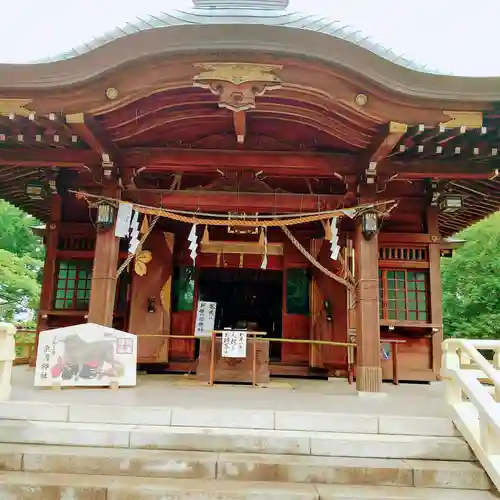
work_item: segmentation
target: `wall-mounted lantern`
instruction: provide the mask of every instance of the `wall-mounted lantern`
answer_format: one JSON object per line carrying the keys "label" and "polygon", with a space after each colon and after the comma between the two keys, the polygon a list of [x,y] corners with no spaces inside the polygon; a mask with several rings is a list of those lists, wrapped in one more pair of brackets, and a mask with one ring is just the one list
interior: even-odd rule
{"label": "wall-mounted lantern", "polygon": [[97,213],[97,224],[100,229],[109,229],[113,226],[115,209],[110,205],[103,203],[98,206]]}
{"label": "wall-mounted lantern", "polygon": [[25,188],[25,192],[28,197],[33,200],[44,200],[47,196],[47,188],[46,184],[40,181],[33,181],[26,184]]}
{"label": "wall-mounted lantern", "polygon": [[326,320],[329,322],[333,321],[332,320],[333,315],[332,310],[332,306],[329,300],[325,300],[323,303],[323,307],[325,311],[326,315]]}
{"label": "wall-mounted lantern", "polygon": [[462,208],[463,204],[463,200],[462,196],[458,194],[447,193],[442,195],[439,206],[442,213],[453,213],[458,211]]}
{"label": "wall-mounted lantern", "polygon": [[156,311],[156,302],[154,297],[149,297],[148,300],[148,307],[147,309],[148,313],[155,313]]}
{"label": "wall-mounted lantern", "polygon": [[366,240],[370,240],[374,237],[378,230],[378,215],[374,212],[364,212],[361,217],[361,228],[363,236]]}

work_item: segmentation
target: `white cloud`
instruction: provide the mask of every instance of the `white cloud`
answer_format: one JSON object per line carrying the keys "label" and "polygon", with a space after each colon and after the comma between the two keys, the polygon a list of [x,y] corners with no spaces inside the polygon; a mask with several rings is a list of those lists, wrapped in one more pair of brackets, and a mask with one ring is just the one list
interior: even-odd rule
{"label": "white cloud", "polygon": [[[500,15],[500,2],[496,0],[476,0],[472,2],[464,0],[422,0],[418,2],[403,2],[395,0],[291,0],[289,10],[315,11],[360,29],[364,35],[369,36],[392,50],[429,67],[460,75],[481,76],[500,76],[500,58],[494,56],[497,43],[497,20]],[[53,56],[79,45],[139,16],[145,16],[174,8],[183,8],[191,5],[190,0],[90,0],[69,2],[61,0],[52,0],[48,2],[8,2],[2,9],[2,30],[0,30],[1,62],[27,62]]]}

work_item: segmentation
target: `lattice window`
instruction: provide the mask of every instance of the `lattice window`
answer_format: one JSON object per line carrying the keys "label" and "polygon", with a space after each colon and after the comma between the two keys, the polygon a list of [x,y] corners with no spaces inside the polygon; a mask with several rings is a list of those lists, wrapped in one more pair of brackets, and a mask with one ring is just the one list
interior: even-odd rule
{"label": "lattice window", "polygon": [[62,309],[85,310],[89,307],[92,277],[92,261],[84,260],[73,260],[69,261],[60,261],[58,264],[58,269],[55,296],[54,309]]}
{"label": "lattice window", "polygon": [[428,321],[428,274],[426,271],[408,270],[388,270],[379,270],[379,288],[380,310],[380,318],[385,320],[414,321]]}
{"label": "lattice window", "polygon": [[59,250],[88,251],[94,250],[95,244],[95,237],[87,237],[77,236],[71,235],[73,236],[62,236],[59,238],[58,247]]}
{"label": "lattice window", "polygon": [[382,260],[398,260],[411,261],[428,261],[428,249],[424,247],[381,247],[379,250],[379,258]]}

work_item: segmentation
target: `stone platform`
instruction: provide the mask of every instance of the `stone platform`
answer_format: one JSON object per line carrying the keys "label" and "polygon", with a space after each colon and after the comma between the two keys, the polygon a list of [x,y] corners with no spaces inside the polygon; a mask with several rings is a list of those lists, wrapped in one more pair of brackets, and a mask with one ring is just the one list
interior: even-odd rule
{"label": "stone platform", "polygon": [[32,371],[24,367],[14,369],[13,401],[0,403],[0,492],[0,498],[96,500],[207,500],[293,500],[297,499],[358,500],[445,500],[494,500],[490,481],[448,417],[441,385],[384,386],[387,396],[379,398],[360,398],[353,387],[342,381],[273,380],[267,388],[219,385],[210,388],[188,377],[140,376],[135,389],[99,389],[35,390],[32,386]]}

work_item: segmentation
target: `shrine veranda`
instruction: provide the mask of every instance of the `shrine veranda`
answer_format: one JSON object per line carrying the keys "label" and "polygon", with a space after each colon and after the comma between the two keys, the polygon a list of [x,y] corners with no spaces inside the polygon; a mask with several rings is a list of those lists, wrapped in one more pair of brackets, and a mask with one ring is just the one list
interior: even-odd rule
{"label": "shrine veranda", "polygon": [[[383,380],[392,380],[395,370],[400,381],[432,382],[439,379],[443,330],[440,261],[462,243],[452,235],[500,208],[498,155],[500,80],[433,75],[363,42],[349,40],[349,34],[311,23],[312,29],[281,24],[288,1],[278,10],[265,0],[229,19],[222,6],[195,0],[194,9],[157,16],[154,26],[138,28],[132,35],[117,31],[87,47],[45,64],[0,64],[0,196],[41,220],[44,225],[33,230],[45,239],[46,253],[37,330],[42,331],[89,322],[136,334],[139,369],[152,373],[195,373],[203,350],[196,335],[198,302],[217,303],[213,329],[259,332],[259,369],[264,376],[355,378],[358,391],[380,392]],[[220,370],[237,370],[227,362]]]}

